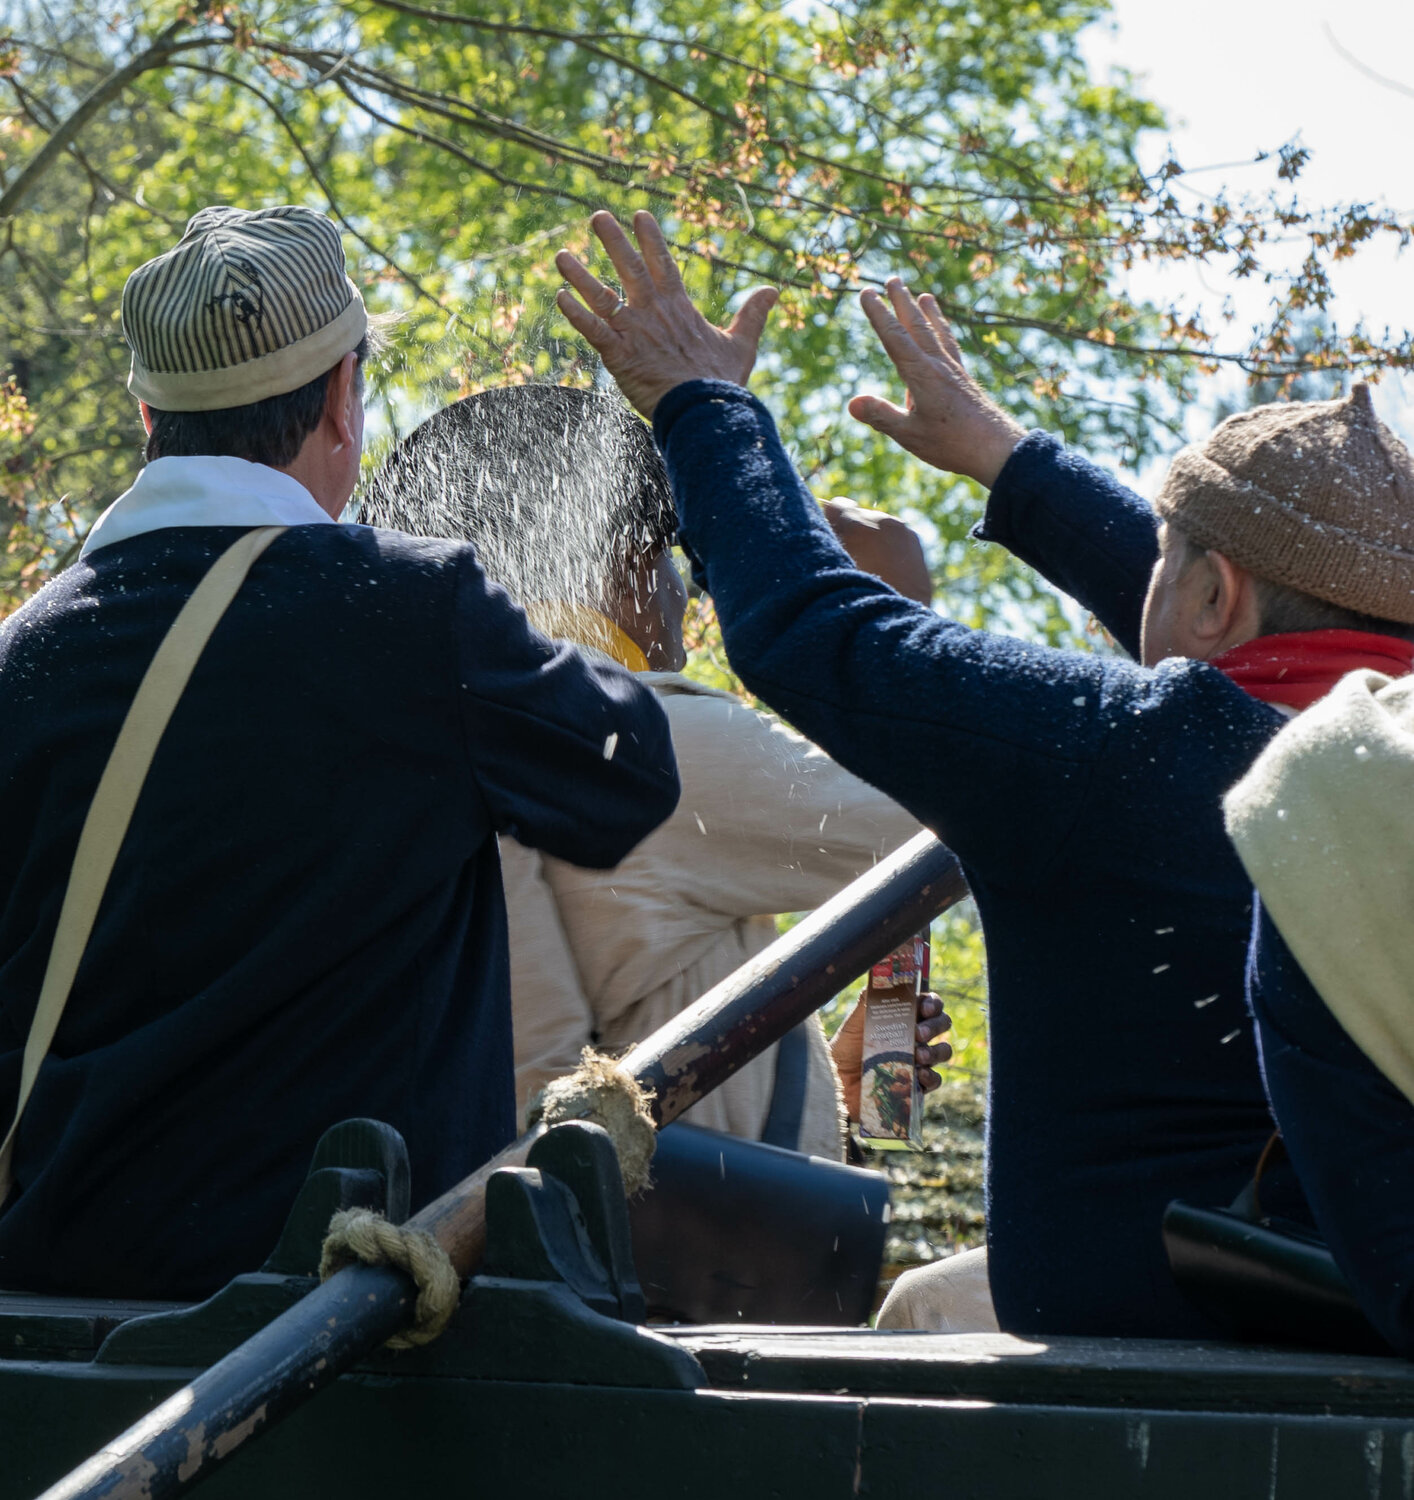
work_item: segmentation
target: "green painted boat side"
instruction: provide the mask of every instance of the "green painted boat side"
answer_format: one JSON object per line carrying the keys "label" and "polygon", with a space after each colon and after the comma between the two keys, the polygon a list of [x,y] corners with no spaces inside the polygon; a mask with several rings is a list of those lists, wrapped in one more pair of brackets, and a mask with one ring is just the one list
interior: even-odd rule
{"label": "green painted boat side", "polygon": [[[1343,1408],[1331,1412],[1246,1410],[1228,1392],[1220,1409],[1171,1410],[1143,1403],[1062,1405],[1006,1398],[1009,1373],[1034,1393],[1035,1353],[1000,1349],[969,1363],[972,1380],[959,1374],[955,1356],[930,1359],[914,1335],[896,1335],[915,1344],[900,1384],[935,1383],[940,1368],[965,1390],[988,1360],[990,1398],[627,1386],[361,1371],[344,1378],[205,1482],[204,1495],[292,1500],[338,1494],[344,1500],[420,1494],[671,1497],[687,1500],[826,1500],[849,1496],[961,1500],[1168,1500],[1208,1493],[1225,1500],[1299,1500],[1340,1496],[1403,1500],[1414,1485],[1414,1414],[1383,1415],[1402,1401],[1388,1392],[1367,1415],[1353,1409],[1359,1380],[1398,1387],[1400,1371],[1347,1370],[1335,1356],[1324,1375]],[[92,1365],[77,1361],[7,1361],[0,1365],[0,1500],[27,1500],[183,1384],[195,1369]],[[1211,1368],[1214,1350],[1174,1347],[1160,1361],[1129,1359],[1111,1371],[1117,1391],[1138,1374],[1153,1392],[1170,1376],[1192,1388]],[[831,1360],[847,1334],[790,1334],[794,1359],[802,1349]],[[1098,1376],[1106,1350],[1072,1342],[1049,1349],[1056,1363],[1078,1358]],[[735,1353],[770,1363],[774,1334],[738,1335]],[[1318,1370],[1306,1368],[1296,1381],[1305,1405]]]}
{"label": "green painted boat side", "polygon": [[[627,1232],[622,1198],[601,1190],[602,1132],[576,1125],[553,1132],[539,1168],[497,1174],[485,1274],[472,1278],[446,1334],[425,1349],[379,1353],[252,1442],[203,1482],[203,1496],[359,1500],[449,1494],[609,1497],[619,1500],[813,1500],[873,1496],[895,1500],[1299,1500],[1408,1500],[1414,1493],[1414,1365],[1400,1360],[1215,1345],[762,1327],[643,1327],[641,1293],[622,1251]],[[208,1302],[188,1307],[0,1294],[0,1500],[30,1500],[307,1293],[318,1225],[338,1182],[314,1173],[318,1210],[298,1207],[273,1269],[237,1278]]]}

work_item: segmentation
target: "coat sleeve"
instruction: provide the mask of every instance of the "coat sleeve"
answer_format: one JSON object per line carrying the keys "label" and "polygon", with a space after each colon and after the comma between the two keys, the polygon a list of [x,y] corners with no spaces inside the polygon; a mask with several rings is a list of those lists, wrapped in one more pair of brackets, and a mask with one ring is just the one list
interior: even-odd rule
{"label": "coat sleeve", "polygon": [[1147,689],[1147,673],[1125,661],[1037,646],[960,625],[900,596],[881,581],[858,571],[830,533],[818,506],[795,474],[766,410],[740,386],[702,381],[677,386],[660,404],[654,421],[679,508],[683,543],[705,573],[733,665],[750,688],[844,767],[889,794],[952,847],[967,866],[998,881],[1029,887],[1046,878],[1081,819],[1107,737],[1114,727],[1129,723]]}
{"label": "coat sleeve", "polygon": [[552,643],[536,632],[503,589],[487,581],[469,548],[461,559],[456,601],[457,684],[467,757],[488,807],[494,828],[526,845],[590,868],[610,868],[671,813],[678,800],[678,779],[666,720],[654,694],[617,665],[592,660],[567,643]]}
{"label": "coat sleeve", "polygon": [[1133,658],[1138,658],[1142,609],[1158,547],[1158,517],[1147,502],[1081,456],[1067,451],[1060,442],[1042,431],[1033,431],[1017,446],[998,478],[983,519],[972,533],[977,539],[998,542],[1091,612]]}
{"label": "coat sleeve", "polygon": [[666,703],[685,791],[675,821],[681,835],[683,895],[699,905],[737,918],[814,909],[918,831],[918,821],[886,795],[840,767],[827,754],[777,718],[719,696],[674,695]]}

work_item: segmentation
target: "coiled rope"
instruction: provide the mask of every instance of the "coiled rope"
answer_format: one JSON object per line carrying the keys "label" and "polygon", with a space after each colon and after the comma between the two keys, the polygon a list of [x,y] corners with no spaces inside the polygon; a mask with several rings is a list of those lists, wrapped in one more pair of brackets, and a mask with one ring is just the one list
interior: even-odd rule
{"label": "coiled rope", "polygon": [[[427,1344],[441,1335],[460,1301],[460,1280],[446,1251],[427,1232],[394,1225],[380,1214],[364,1208],[337,1212],[331,1220],[322,1248],[319,1274],[322,1282],[352,1264],[390,1265],[406,1272],[419,1288],[412,1325],[388,1341],[389,1348],[405,1349]],[[657,1133],[649,1109],[650,1094],[615,1060],[586,1048],[576,1072],[550,1082],[530,1104],[529,1119],[551,1126],[570,1120],[583,1120],[602,1125],[614,1142],[627,1195],[632,1196],[648,1186]]]}
{"label": "coiled rope", "polygon": [[364,1208],[337,1212],[331,1220],[322,1249],[319,1273],[322,1282],[356,1262],[374,1266],[390,1265],[406,1272],[417,1284],[418,1294],[411,1326],[387,1341],[390,1348],[407,1349],[430,1343],[442,1333],[459,1303],[460,1280],[446,1251],[427,1232],[394,1225],[380,1214]]}

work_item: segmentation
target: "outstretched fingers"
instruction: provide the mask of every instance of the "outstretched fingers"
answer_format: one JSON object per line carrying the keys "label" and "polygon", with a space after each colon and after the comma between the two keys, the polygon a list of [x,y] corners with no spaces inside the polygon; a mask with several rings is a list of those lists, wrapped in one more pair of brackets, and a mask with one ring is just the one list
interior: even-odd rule
{"label": "outstretched fingers", "polygon": [[609,317],[620,302],[619,295],[579,261],[573,254],[566,250],[561,250],[555,257],[556,267],[564,278],[579,294],[589,309],[604,318]]}
{"label": "outstretched fingers", "polygon": [[685,292],[680,272],[670,248],[654,215],[646,210],[640,210],[634,215],[633,228],[647,273],[660,293]]}
{"label": "outstretched fingers", "polygon": [[605,209],[591,216],[591,226],[605,248],[621,280],[626,298],[632,306],[652,297],[654,285],[643,259],[616,218]]}
{"label": "outstretched fingers", "polygon": [[612,327],[585,306],[567,286],[556,292],[556,303],[570,324],[602,355],[615,336]]}
{"label": "outstretched fingers", "polygon": [[902,441],[906,431],[914,425],[911,387],[929,373],[929,358],[919,347],[908,330],[891,311],[888,304],[873,290],[862,293],[861,303],[884,348],[910,391],[909,405],[902,407],[877,396],[861,395],[853,397],[848,404],[848,410],[853,417],[896,441]]}
{"label": "outstretched fingers", "polygon": [[891,277],[886,283],[886,292],[896,317],[907,330],[921,351],[935,357],[943,357],[944,350],[933,324],[924,314],[918,302],[899,277]]}
{"label": "outstretched fingers", "polygon": [[557,293],[557,304],[570,323],[598,352],[626,398],[644,415],[651,417],[663,395],[685,381],[717,379],[744,385],[749,378],[759,339],[776,293],[764,287],[748,296],[728,329],[713,327],[687,295],[665,238],[650,214],[638,213],[633,223],[643,254],[632,244],[622,225],[608,212],[595,213],[592,228],[606,249],[624,288],[623,300],[571,254],[562,250],[555,262],[568,285]]}
{"label": "outstretched fingers", "polygon": [[880,397],[869,395],[856,395],[849,400],[847,410],[851,416],[887,436],[897,439],[909,422],[911,414],[908,410]]}
{"label": "outstretched fingers", "polygon": [[892,312],[887,302],[873,289],[861,293],[861,304],[887,354],[906,383],[926,370],[926,358],[909,331]]}
{"label": "outstretched fingers", "polygon": [[963,358],[950,324],[944,315],[936,298],[930,293],[924,293],[918,300],[919,307],[939,342],[946,357],[961,368],[963,365]]}

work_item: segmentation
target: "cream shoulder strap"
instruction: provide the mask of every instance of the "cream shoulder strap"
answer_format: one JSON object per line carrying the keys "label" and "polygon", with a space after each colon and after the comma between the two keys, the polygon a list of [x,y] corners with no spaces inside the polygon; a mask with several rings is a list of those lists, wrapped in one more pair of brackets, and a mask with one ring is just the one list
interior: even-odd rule
{"label": "cream shoulder strap", "polygon": [[12,1158],[19,1123],[61,1019],[119,851],[158,744],[204,648],[257,558],[287,527],[269,526],[248,531],[218,557],[177,615],[147,669],[121,727],[86,816],[69,877],[42,986],[23,1055],[19,1092],[14,1119],[0,1147],[0,1206],[12,1184]]}

